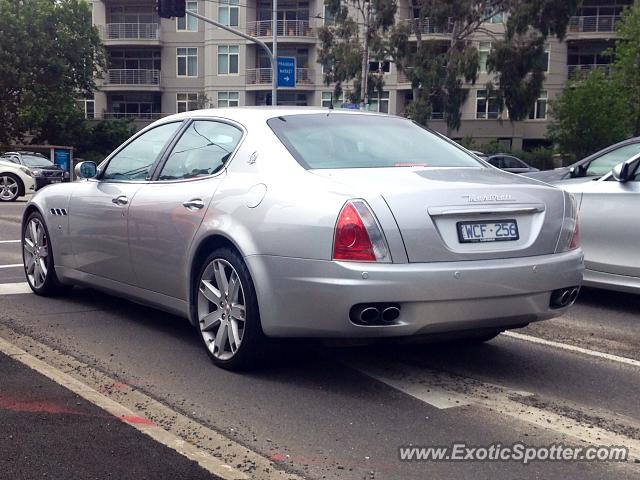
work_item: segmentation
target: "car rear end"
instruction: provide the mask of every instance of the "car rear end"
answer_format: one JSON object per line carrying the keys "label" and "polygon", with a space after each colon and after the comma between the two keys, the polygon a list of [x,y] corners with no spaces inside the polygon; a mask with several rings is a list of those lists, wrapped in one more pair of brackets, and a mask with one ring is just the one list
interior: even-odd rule
{"label": "car rear end", "polygon": [[[560,315],[575,301],[582,279],[583,255],[578,245],[577,210],[572,196],[555,188],[488,168],[450,142],[405,120],[388,117],[338,114],[332,119],[297,116],[269,123],[278,137],[310,175],[330,181],[352,193],[333,214],[330,254],[327,259],[266,256],[248,259],[263,298],[269,298],[260,305],[265,333],[276,336],[312,336],[362,338],[417,335],[488,329],[508,329]],[[322,152],[306,144],[316,131],[323,132],[326,142]]]}

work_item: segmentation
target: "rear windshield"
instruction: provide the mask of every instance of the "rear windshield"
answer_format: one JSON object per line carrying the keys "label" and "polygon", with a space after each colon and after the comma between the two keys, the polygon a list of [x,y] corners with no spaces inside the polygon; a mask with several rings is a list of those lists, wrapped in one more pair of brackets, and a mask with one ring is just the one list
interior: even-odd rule
{"label": "rear windshield", "polygon": [[331,113],[282,116],[270,119],[266,122],[290,152],[303,167],[310,169],[371,168],[417,166],[438,167],[478,167],[483,165],[460,148],[406,119],[385,116]]}

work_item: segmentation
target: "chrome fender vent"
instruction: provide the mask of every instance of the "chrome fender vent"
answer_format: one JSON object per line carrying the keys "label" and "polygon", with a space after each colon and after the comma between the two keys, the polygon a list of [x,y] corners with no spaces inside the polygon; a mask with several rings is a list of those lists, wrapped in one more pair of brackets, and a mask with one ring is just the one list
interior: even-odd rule
{"label": "chrome fender vent", "polygon": [[51,215],[62,216],[67,216],[67,211],[66,209],[52,208],[50,210]]}

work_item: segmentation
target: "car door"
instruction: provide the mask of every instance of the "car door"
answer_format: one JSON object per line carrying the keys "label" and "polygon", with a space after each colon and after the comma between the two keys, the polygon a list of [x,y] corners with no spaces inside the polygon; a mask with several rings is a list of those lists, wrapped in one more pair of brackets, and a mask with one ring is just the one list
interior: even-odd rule
{"label": "car door", "polygon": [[590,182],[584,186],[580,212],[581,243],[585,254],[585,265],[587,269],[619,275],[640,276],[640,257],[638,253],[638,238],[640,238],[640,222],[635,221],[636,212],[640,209],[640,171],[636,170],[635,174],[629,181],[622,183],[612,179]]}
{"label": "car door", "polygon": [[135,277],[131,262],[128,240],[128,214],[130,203],[138,191],[148,180],[149,173],[165,147],[180,127],[181,122],[172,122],[151,129],[134,138],[114,154],[102,165],[97,178],[77,183],[69,203],[69,229],[76,268],[81,271],[127,284],[135,284]]}
{"label": "car door", "polygon": [[201,224],[213,196],[225,174],[225,166],[232,156],[243,136],[243,131],[240,126],[218,120],[195,119],[191,122],[167,153],[166,158],[157,168],[152,181],[141,188],[134,197],[129,210],[129,225],[130,245],[133,265],[140,287],[151,291],[186,300],[188,283],[186,277],[188,270],[187,259],[189,248],[197,231]]}

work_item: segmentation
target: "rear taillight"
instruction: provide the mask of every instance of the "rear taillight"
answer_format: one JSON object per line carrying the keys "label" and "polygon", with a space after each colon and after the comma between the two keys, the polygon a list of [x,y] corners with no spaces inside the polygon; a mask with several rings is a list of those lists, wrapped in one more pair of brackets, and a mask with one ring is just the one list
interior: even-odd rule
{"label": "rear taillight", "polygon": [[580,244],[580,236],[579,219],[579,215],[576,215],[575,220],[575,224],[569,247],[569,250],[573,250],[579,248]]}
{"label": "rear taillight", "polygon": [[381,230],[372,212],[363,200],[350,200],[343,207],[339,214],[335,229],[333,252],[333,259],[338,260],[376,262],[390,261],[387,245]]}

